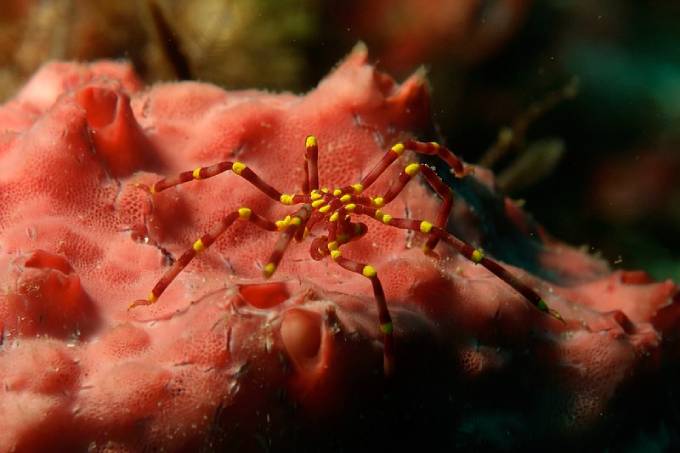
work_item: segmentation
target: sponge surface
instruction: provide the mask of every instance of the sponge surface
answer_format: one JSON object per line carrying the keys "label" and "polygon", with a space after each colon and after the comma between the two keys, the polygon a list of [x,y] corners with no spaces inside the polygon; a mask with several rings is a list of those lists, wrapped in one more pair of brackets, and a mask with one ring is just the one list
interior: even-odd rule
{"label": "sponge surface", "polygon": [[[364,50],[356,50],[307,96],[249,91],[228,92],[207,84],[188,82],[143,86],[127,63],[51,63],[44,66],[15,98],[0,108],[0,405],[0,451],[36,451],[48,448],[100,451],[183,451],[209,444],[217,427],[243,449],[256,448],[263,423],[283,424],[287,417],[274,397],[284,388],[287,404],[301,408],[299,414],[342,414],[344,401],[381,381],[382,352],[370,282],[327,261],[314,261],[309,254],[310,238],[290,246],[272,281],[263,281],[261,268],[278,237],[239,221],[181,273],[154,305],[126,310],[132,301],[144,297],[177,257],[224,216],[244,205],[273,221],[291,212],[230,172],[208,180],[192,182],[152,195],[138,187],[181,172],[225,160],[241,160],[281,192],[299,192],[303,180],[304,138],[313,133],[320,143],[320,182],[328,188],[355,183],[395,142],[413,137],[428,124],[429,100],[425,82],[417,74],[400,85],[368,64]],[[543,235],[539,262],[552,273],[569,276],[570,286],[548,283],[513,267],[514,274],[536,288],[567,320],[565,326],[537,312],[503,282],[439,244],[436,258],[421,253],[422,237],[368,220],[368,235],[343,249],[343,256],[374,265],[382,282],[395,320],[398,364],[405,370],[412,369],[409,345],[417,338],[437,350],[434,367],[473,384],[497,372],[532,380],[537,395],[557,395],[559,408],[543,406],[538,397],[527,405],[530,415],[549,412],[548,425],[569,437],[595,425],[614,393],[654,357],[661,357],[662,335],[678,327],[676,286],[671,282],[653,283],[642,274],[609,272],[604,264]],[[434,219],[440,202],[424,184],[414,181],[384,211],[394,216]],[[417,158],[407,153],[370,189],[370,195],[382,194],[403,167]],[[532,221],[508,200],[506,218],[520,229]],[[472,213],[456,210],[450,221],[473,230]],[[521,369],[528,359],[535,367]]]}

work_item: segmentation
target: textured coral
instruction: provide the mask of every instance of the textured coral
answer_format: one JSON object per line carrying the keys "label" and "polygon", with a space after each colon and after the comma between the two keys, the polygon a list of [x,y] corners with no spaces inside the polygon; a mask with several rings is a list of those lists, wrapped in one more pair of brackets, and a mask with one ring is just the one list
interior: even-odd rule
{"label": "textured coral", "polygon": [[[378,269],[395,320],[397,375],[388,385],[382,376],[382,349],[369,282],[325,260],[318,263],[309,257],[309,239],[291,246],[271,282],[263,282],[261,268],[277,236],[239,223],[180,274],[155,305],[126,310],[131,301],[144,297],[174,259],[224,214],[244,205],[273,220],[289,212],[231,173],[151,195],[138,187],[184,170],[237,157],[282,191],[300,190],[305,135],[315,133],[320,143],[320,179],[325,186],[352,184],[393,142],[412,136],[428,124],[428,93],[419,75],[399,85],[367,64],[365,51],[357,50],[307,96],[249,91],[227,92],[207,84],[184,82],[143,87],[126,63],[48,64],[0,112],[0,280],[3,291],[0,297],[0,381],[0,451],[74,450],[109,451],[182,451],[221,444],[240,450],[281,448],[292,443],[310,449],[355,442],[363,446],[407,442],[409,429],[440,429],[437,439],[454,442],[483,430],[486,405],[474,399],[502,389],[514,390],[497,409],[501,430],[513,430],[517,444],[549,438],[572,439],[599,426],[613,398],[645,369],[653,373],[665,358],[663,335],[677,327],[676,287],[672,282],[653,283],[642,273],[610,273],[603,263],[552,240],[515,205],[493,194],[493,176],[481,169],[463,185],[468,203],[458,202],[449,226],[473,242],[483,242],[493,222],[503,223],[523,239],[515,243],[530,251],[542,279],[511,266],[519,277],[537,288],[567,320],[565,325],[538,312],[501,281],[440,245],[438,259],[421,253],[422,238],[369,220],[368,236],[347,246],[344,255],[372,263]],[[439,201],[423,184],[413,183],[385,210],[395,216],[434,218]],[[500,209],[499,217],[484,217],[469,194],[486,194]],[[384,191],[399,164],[370,190]],[[342,441],[340,426],[364,436]],[[445,411],[436,417],[426,411],[434,406]],[[489,249],[504,249],[502,238]]]}

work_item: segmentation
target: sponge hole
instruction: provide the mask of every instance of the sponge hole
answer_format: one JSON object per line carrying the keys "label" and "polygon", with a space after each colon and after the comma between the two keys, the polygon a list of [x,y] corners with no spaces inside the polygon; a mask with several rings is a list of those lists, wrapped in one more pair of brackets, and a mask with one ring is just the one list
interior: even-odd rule
{"label": "sponge hole", "polygon": [[322,335],[321,328],[321,316],[317,313],[299,309],[291,309],[285,313],[282,321],[280,330],[283,343],[291,358],[295,362],[298,367],[303,368],[312,363],[319,353],[321,346]]}
{"label": "sponge hole", "polygon": [[268,309],[277,306],[290,298],[290,293],[287,286],[284,282],[272,282],[268,283],[241,285],[239,288],[239,293],[242,299],[250,305],[260,309]]}

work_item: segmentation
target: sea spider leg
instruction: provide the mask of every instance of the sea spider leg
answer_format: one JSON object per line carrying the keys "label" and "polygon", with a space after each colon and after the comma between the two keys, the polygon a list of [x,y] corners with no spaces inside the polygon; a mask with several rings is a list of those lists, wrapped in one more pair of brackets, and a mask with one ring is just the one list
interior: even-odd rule
{"label": "sea spider leg", "polygon": [[318,147],[316,137],[312,135],[306,137],[305,144],[306,149],[305,156],[305,178],[306,180],[303,184],[303,192],[306,193],[319,189],[318,164]]}
{"label": "sea spider leg", "polygon": [[[404,168],[394,183],[389,188],[386,194],[382,196],[374,197],[371,204],[379,208],[391,202],[420,171],[422,173],[426,181],[438,195],[442,198],[443,202],[440,207],[434,224],[439,227],[445,227],[449,215],[453,206],[453,193],[452,189],[448,187],[430,167],[425,164],[411,163]],[[430,252],[437,245],[439,238],[431,234],[423,248],[426,253]]]}
{"label": "sea spider leg", "polygon": [[309,250],[310,255],[315,261],[319,261],[329,254],[327,250],[327,246],[328,240],[327,236],[321,236],[317,237],[311,242]]}
{"label": "sea spider leg", "polygon": [[292,215],[288,224],[282,230],[268,261],[263,267],[263,274],[265,278],[271,277],[277,269],[278,265],[281,260],[286,249],[295,235],[297,231],[303,230],[311,214],[311,206],[304,205]]}
{"label": "sea spider leg", "polygon": [[269,197],[284,204],[292,204],[306,201],[306,197],[302,196],[294,196],[283,194],[267,183],[245,164],[238,161],[233,162],[229,161],[225,161],[205,167],[198,167],[193,170],[181,172],[177,175],[164,178],[157,182],[151,185],[148,189],[151,194],[163,191],[171,187],[189,182],[195,180],[200,180],[213,177],[230,170],[237,175],[245,179]]}
{"label": "sea spider leg", "polygon": [[161,278],[156,284],[149,294],[147,299],[137,300],[132,303],[128,308],[129,309],[142,305],[149,305],[155,303],[164,291],[177,276],[192,260],[197,255],[205,250],[238,219],[248,221],[267,231],[278,231],[277,225],[253,212],[250,208],[243,207],[226,215],[215,229],[203,235],[193,243],[192,247],[184,252],[181,256]]}
{"label": "sea spider leg", "polygon": [[[442,199],[442,205],[440,206],[434,225],[441,228],[445,228],[450,214],[453,207],[453,198],[454,194],[452,189],[444,183],[434,170],[432,170],[428,165],[421,164],[420,170],[428,184],[429,184]],[[426,253],[434,249],[438,243],[439,239],[435,234],[430,234],[426,243],[423,247]]]}
{"label": "sea spider leg", "polygon": [[385,170],[402,154],[405,148],[403,144],[399,143],[390,148],[368,173],[361,180],[358,186],[359,190],[354,191],[360,192],[370,187]]}
{"label": "sea spider leg", "polygon": [[[435,142],[422,142],[415,140],[407,140],[407,141],[393,145],[374,166],[362,179],[361,182],[340,189],[342,192],[347,193],[353,191],[358,194],[372,185],[397,158],[401,156],[406,149],[424,155],[436,155],[446,163],[457,177],[463,177],[470,173],[472,170],[464,165],[462,160],[449,149]],[[381,207],[378,203],[376,206]]]}
{"label": "sea spider leg", "polygon": [[348,270],[359,274],[369,279],[372,285],[378,312],[379,326],[380,331],[383,335],[383,367],[385,375],[389,377],[393,375],[395,362],[394,351],[393,323],[388,309],[384,292],[382,285],[373,266],[348,259],[344,257],[339,249],[331,250],[331,258],[340,266]]}
{"label": "sea spider leg", "polygon": [[436,155],[447,164],[456,177],[463,177],[472,172],[472,167],[466,167],[458,156],[446,147],[441,145],[436,142],[422,142],[410,139],[404,142],[403,146],[407,149],[423,155]]}
{"label": "sea spider leg", "polygon": [[563,322],[561,315],[555,310],[551,309],[541,296],[517,278],[497,262],[485,256],[483,251],[474,247],[452,235],[445,230],[432,224],[426,220],[399,218],[392,217],[387,214],[382,214],[380,210],[365,206],[357,206],[356,213],[367,215],[397,228],[418,231],[427,234],[431,234],[450,245],[459,253],[466,258],[476,264],[480,264],[519,293],[531,304],[539,310]]}

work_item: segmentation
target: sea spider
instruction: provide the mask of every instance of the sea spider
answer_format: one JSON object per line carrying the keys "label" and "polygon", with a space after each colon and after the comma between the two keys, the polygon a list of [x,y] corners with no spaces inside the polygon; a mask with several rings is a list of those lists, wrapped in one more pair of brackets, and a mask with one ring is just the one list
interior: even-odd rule
{"label": "sea spider", "polygon": [[[354,261],[342,256],[341,248],[344,244],[359,239],[367,233],[367,224],[353,221],[355,216],[366,216],[387,225],[402,229],[417,231],[427,235],[424,251],[431,251],[441,239],[470,261],[483,266],[523,296],[539,310],[561,320],[559,313],[549,308],[546,302],[534,291],[515,277],[499,263],[485,256],[483,252],[449,233],[444,229],[453,204],[453,192],[430,167],[422,163],[410,163],[404,167],[398,178],[382,196],[369,197],[362,195],[406,149],[420,154],[439,156],[457,177],[465,177],[470,169],[450,150],[434,142],[427,143],[409,139],[391,147],[360,182],[331,190],[319,187],[318,166],[318,147],[316,138],[310,135],[306,138],[305,171],[302,193],[290,194],[281,193],[263,180],[244,163],[227,161],[181,173],[176,176],[162,179],[146,189],[153,194],[190,181],[210,178],[229,170],[248,181],[270,198],[285,205],[301,205],[296,211],[277,221],[265,219],[246,206],[226,215],[218,226],[196,240],[158,281],[146,299],[133,302],[130,307],[155,303],[168,286],[196,255],[204,251],[237,220],[249,221],[266,231],[279,231],[279,238],[269,259],[263,267],[264,278],[269,278],[274,274],[291,240],[302,241],[315,224],[324,222],[328,234],[311,240],[310,255],[316,261],[328,256],[341,267],[364,276],[371,282],[377,307],[380,332],[383,336],[383,367],[386,375],[391,375],[394,369],[394,348],[393,325],[383,289],[375,268],[369,264]],[[443,201],[434,222],[422,219],[398,218],[382,212],[381,208],[391,202],[418,173],[422,174],[427,182]]]}

